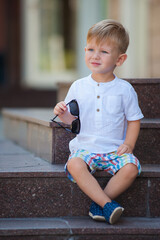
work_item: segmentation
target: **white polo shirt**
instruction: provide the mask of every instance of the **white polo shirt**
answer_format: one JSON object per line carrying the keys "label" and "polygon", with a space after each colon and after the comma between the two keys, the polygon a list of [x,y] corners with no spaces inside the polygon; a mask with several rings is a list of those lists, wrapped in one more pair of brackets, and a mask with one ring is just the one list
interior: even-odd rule
{"label": "white polo shirt", "polygon": [[74,139],[70,141],[69,146],[70,151],[81,149],[87,150],[93,153],[108,153],[114,151],[124,142],[125,136],[126,131],[127,121],[134,121],[143,118],[143,115],[139,107],[138,102],[137,95],[134,89],[131,84],[123,80],[116,77],[112,81],[104,83],[97,83],[90,75],[86,77],[78,80],[74,82],[71,86],[65,99],[66,104],[73,99],[77,100],[79,106],[80,114],[81,127],[80,132]]}

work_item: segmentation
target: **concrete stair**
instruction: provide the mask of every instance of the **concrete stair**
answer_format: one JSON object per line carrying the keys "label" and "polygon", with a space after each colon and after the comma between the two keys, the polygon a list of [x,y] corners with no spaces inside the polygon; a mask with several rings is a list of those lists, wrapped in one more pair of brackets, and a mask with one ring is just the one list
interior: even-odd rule
{"label": "concrete stair", "polygon": [[[160,192],[160,143],[159,139],[160,133],[160,109],[159,105],[160,91],[160,79],[138,79],[131,79],[130,81],[138,93],[140,105],[146,118],[142,120],[140,135],[135,148],[134,153],[140,160],[142,164],[142,173],[125,193],[117,199],[125,209],[123,216],[119,222],[112,226],[105,223],[100,223],[92,221],[88,216],[90,201],[79,189],[76,184],[71,183],[66,177],[64,171],[64,164],[69,156],[68,143],[74,136],[50,121],[53,116],[52,109],[4,109],[3,113],[5,136],[12,141],[4,139],[0,141],[0,239],[48,239],[64,239],[73,240],[84,239],[88,240],[93,239],[129,240],[136,239],[156,240],[160,239],[160,210],[159,206]],[[106,184],[110,176],[103,172],[97,172],[95,175],[102,187]]]}
{"label": "concrete stair", "polygon": [[105,223],[96,222],[92,221],[87,217],[63,217],[58,218],[31,218],[25,219],[21,218],[17,219],[0,219],[0,224],[1,228],[0,233],[0,240],[9,240],[13,239],[20,240],[81,240],[90,240],[88,239],[97,240],[135,240],[158,240],[160,235],[160,218],[122,218],[116,225],[112,226]]}
{"label": "concrete stair", "polygon": [[[64,172],[64,164],[51,164],[22,149],[11,142],[5,141],[0,143],[0,161],[1,165],[0,170],[0,204],[1,208],[0,217],[5,218],[51,217],[68,216],[87,216],[88,214],[90,203],[90,199],[83,194],[78,187],[67,179]],[[160,210],[159,205],[160,193],[159,189],[160,183],[160,165],[143,165],[142,174],[136,180],[129,190],[125,192],[122,196],[117,199],[125,208],[124,216],[129,217],[160,217]],[[102,187],[105,186],[110,177],[109,175],[104,172],[97,172],[95,175]],[[4,150],[10,147],[9,154]]]}
{"label": "concrete stair", "polygon": [[159,106],[160,98],[160,79],[156,79],[150,78],[152,79],[127,79],[132,85],[136,91],[137,92],[140,106],[145,117],[146,118],[160,118],[160,110]]}
{"label": "concrete stair", "polygon": [[[90,200],[80,191],[76,184],[71,183],[65,176],[63,164],[51,164],[25,150],[14,143],[7,140],[1,140],[0,143],[0,239],[54,239],[100,239],[124,239],[154,239],[158,240],[160,236],[160,212],[159,205],[160,193],[159,189],[160,181],[160,165],[144,165],[141,174],[129,190],[121,196],[118,200],[125,208],[123,216],[117,224],[111,226],[105,223],[101,223],[95,222],[88,217],[88,212],[90,204]],[[106,173],[97,172],[96,177],[102,186],[107,183],[109,177]]]}
{"label": "concrete stair", "polygon": [[[7,109],[3,110],[4,122],[5,136],[20,145],[26,149],[34,153],[38,156],[48,161],[53,164],[63,164],[67,161],[69,153],[68,143],[75,135],[67,132],[63,129],[59,127],[56,123],[51,122],[50,119],[53,118],[53,109]],[[141,163],[148,164],[160,164],[160,143],[159,139],[160,133],[160,118],[152,119],[153,118],[145,119],[147,118],[141,120],[141,129],[139,137],[134,152],[137,157],[141,160]],[[66,125],[62,123],[63,126],[68,126]]]}

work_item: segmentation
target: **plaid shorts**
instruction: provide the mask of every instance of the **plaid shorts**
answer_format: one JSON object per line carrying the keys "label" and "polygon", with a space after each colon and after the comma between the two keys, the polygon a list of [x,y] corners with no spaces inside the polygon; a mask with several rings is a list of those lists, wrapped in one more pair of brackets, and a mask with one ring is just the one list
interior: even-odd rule
{"label": "plaid shorts", "polygon": [[[68,161],[73,158],[76,157],[78,157],[84,160],[89,167],[90,170],[92,174],[97,170],[102,170],[107,172],[113,175],[124,166],[129,163],[131,163],[137,166],[138,170],[138,175],[140,175],[141,171],[141,166],[138,159],[132,154],[128,153],[126,153],[120,156],[117,155],[117,151],[112,152],[107,154],[100,154],[92,153],[82,149],[70,153]],[[65,166],[65,172],[67,176],[71,181],[75,183],[76,182],[73,178],[72,176],[67,169],[67,162]]]}

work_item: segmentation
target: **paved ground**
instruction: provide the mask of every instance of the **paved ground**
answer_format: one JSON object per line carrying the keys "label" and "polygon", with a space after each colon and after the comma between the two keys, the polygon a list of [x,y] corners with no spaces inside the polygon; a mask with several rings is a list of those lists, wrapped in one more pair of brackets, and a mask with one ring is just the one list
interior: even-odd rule
{"label": "paved ground", "polygon": [[[1,139],[0,142],[0,177],[3,177],[4,172],[5,174],[6,172],[9,177],[11,173],[13,177],[14,175],[20,176],[21,173],[28,173],[27,176],[32,175],[35,173],[39,174],[39,176],[44,173],[53,174],[53,175],[57,173],[61,172],[61,174],[64,178],[64,166],[62,165],[53,165],[46,161],[38,157],[22,148],[14,143],[10,141],[5,139]],[[4,176],[8,176],[6,175],[4,175]]]}

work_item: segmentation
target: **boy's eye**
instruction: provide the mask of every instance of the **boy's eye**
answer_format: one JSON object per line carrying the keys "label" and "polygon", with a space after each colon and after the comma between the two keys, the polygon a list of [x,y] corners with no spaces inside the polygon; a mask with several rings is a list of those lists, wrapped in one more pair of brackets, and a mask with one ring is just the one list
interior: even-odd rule
{"label": "boy's eye", "polygon": [[93,51],[93,49],[91,48],[89,48],[88,51]]}
{"label": "boy's eye", "polygon": [[108,52],[103,50],[102,53],[108,54]]}

